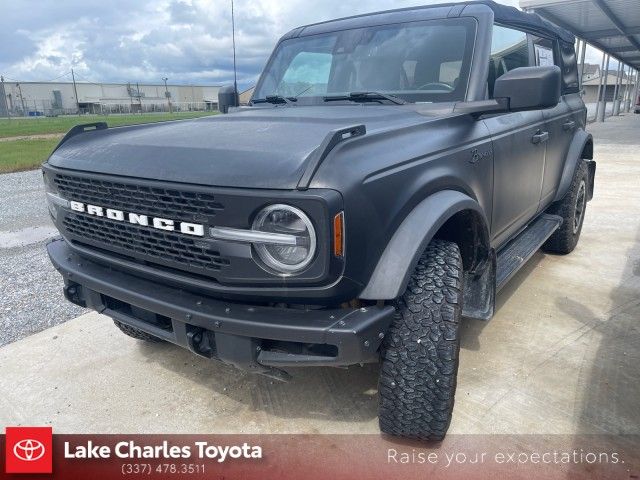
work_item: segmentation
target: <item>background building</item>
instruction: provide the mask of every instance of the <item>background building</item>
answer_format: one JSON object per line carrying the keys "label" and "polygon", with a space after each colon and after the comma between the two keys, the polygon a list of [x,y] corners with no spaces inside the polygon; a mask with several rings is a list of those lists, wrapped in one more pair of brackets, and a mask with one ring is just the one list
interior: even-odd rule
{"label": "background building", "polygon": [[240,105],[247,105],[252,96],[255,89],[255,85],[239,93],[239,101]]}
{"label": "background building", "polygon": [[597,103],[597,98],[601,76],[606,74],[606,88],[605,92],[607,101],[613,101],[616,87],[618,83],[618,99],[622,98],[627,88],[635,89],[635,78],[631,77],[625,72],[619,72],[616,70],[609,70],[608,73],[600,71],[600,66],[591,64],[585,64],[583,79],[582,84],[584,91],[583,101],[588,104]]}
{"label": "background building", "polygon": [[600,66],[596,64],[591,64],[585,63],[584,67],[583,82],[590,80],[594,78],[599,78],[600,74]]}
{"label": "background building", "polygon": [[5,101],[0,100],[0,110],[8,108],[12,115],[39,116],[52,116],[66,114],[85,113],[119,113],[165,111],[170,108],[174,111],[212,110],[217,108],[217,95],[220,87],[215,85],[176,85],[168,84],[165,89],[164,83],[155,84],[139,83],[96,83],[76,82],[76,86],[71,82],[10,82],[4,81],[4,93],[0,85],[0,95],[4,96]]}

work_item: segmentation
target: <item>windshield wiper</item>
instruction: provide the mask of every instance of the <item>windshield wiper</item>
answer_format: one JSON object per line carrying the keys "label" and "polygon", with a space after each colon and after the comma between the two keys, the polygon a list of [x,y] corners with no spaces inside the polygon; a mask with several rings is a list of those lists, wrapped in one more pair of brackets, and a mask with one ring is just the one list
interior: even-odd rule
{"label": "windshield wiper", "polygon": [[286,104],[293,105],[298,99],[294,97],[286,97],[279,95],[273,94],[275,95],[268,95],[261,99],[253,99],[251,104],[258,103]]}
{"label": "windshield wiper", "polygon": [[344,100],[357,102],[374,101],[386,100],[399,105],[406,104],[406,101],[394,95],[371,91],[364,91],[362,92],[351,92],[345,95],[325,96],[324,99],[325,102],[334,101],[342,101]]}

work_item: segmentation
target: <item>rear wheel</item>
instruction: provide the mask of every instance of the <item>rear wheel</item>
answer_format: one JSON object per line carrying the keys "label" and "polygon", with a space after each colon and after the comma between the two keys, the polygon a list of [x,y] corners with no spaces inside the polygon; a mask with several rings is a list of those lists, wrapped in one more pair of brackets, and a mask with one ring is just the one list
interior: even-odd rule
{"label": "rear wheel", "polygon": [[588,193],[587,189],[589,173],[586,162],[581,160],[575,171],[574,176],[568,192],[563,199],[550,207],[546,212],[562,217],[563,221],[562,225],[555,231],[542,247],[544,251],[552,253],[565,254],[572,252],[578,242],[583,224],[586,210]]}
{"label": "rear wheel", "polygon": [[162,342],[163,340],[139,329],[123,323],[118,321],[114,319],[114,324],[126,335],[136,339],[145,341],[154,342]]}
{"label": "rear wheel", "polygon": [[462,305],[462,284],[463,268],[459,248],[455,243],[435,239],[423,254],[410,280],[406,291],[398,301],[396,315],[383,344],[381,352],[382,362],[379,381],[379,424],[382,431],[389,434],[431,440],[438,440],[443,438],[449,426],[453,409],[459,354],[459,327]]}

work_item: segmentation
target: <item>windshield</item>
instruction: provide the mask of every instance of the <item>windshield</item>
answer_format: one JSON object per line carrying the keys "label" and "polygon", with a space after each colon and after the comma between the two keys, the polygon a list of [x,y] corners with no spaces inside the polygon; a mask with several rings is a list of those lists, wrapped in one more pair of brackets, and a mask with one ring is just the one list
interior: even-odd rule
{"label": "windshield", "polygon": [[288,39],[281,42],[272,56],[254,92],[253,101],[275,96],[299,100],[295,103],[324,103],[326,96],[345,95],[355,92],[378,92],[396,96],[411,102],[438,102],[463,100],[465,96],[476,23],[470,19],[441,19],[437,20],[377,26],[339,31]]}

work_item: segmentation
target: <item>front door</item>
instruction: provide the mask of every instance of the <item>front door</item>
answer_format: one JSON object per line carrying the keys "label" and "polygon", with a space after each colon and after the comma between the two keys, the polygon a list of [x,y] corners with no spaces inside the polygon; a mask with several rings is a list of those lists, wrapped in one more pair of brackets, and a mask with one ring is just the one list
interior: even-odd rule
{"label": "front door", "polygon": [[498,115],[484,120],[492,136],[494,157],[494,182],[493,209],[491,225],[492,242],[498,247],[520,230],[534,217],[538,210],[544,170],[546,143],[549,134],[545,129],[545,122],[541,111],[531,111]]}

